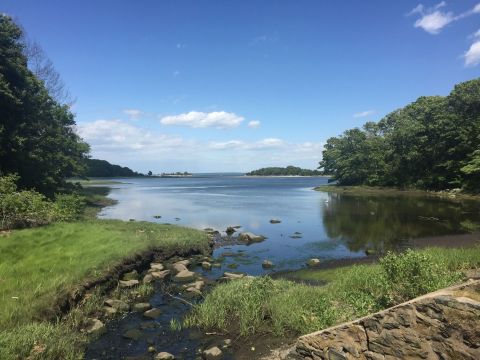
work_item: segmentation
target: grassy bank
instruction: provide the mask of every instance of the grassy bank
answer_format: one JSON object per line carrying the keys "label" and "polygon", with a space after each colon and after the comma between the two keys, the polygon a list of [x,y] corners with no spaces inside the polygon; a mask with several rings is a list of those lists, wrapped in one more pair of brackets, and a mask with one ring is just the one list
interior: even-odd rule
{"label": "grassy bank", "polygon": [[333,193],[353,195],[373,195],[396,196],[404,195],[409,196],[428,196],[464,200],[480,200],[480,194],[467,193],[462,191],[434,191],[411,188],[404,189],[389,187],[352,186],[328,185],[322,185],[314,188],[314,190],[319,191]]}
{"label": "grassy bank", "polygon": [[185,326],[195,326],[214,331],[237,333],[244,335],[259,333],[269,333],[279,336],[288,333],[304,334],[357,318],[461,281],[468,269],[480,267],[480,247],[462,249],[451,249],[431,248],[419,251],[409,251],[400,255],[389,254],[381,260],[379,264],[350,266],[341,268],[315,271],[304,271],[298,275],[309,281],[329,282],[324,286],[311,286],[286,280],[274,280],[267,277],[239,280],[217,286],[205,299],[185,320]]}
{"label": "grassy bank", "polygon": [[[98,277],[131,255],[154,248],[165,250],[208,250],[208,240],[203,232],[170,225],[161,225],[144,222],[126,222],[110,220],[87,220],[74,223],[58,223],[38,228],[12,231],[0,238],[0,330],[0,359],[10,359],[12,355],[20,351],[18,358],[25,358],[33,353],[32,359],[73,358],[78,357],[78,348],[81,336],[65,322],[53,324],[44,320],[58,309],[52,308],[60,295],[74,290],[76,286],[86,280]],[[41,351],[45,346],[48,350]],[[35,356],[35,346],[38,350]]]}

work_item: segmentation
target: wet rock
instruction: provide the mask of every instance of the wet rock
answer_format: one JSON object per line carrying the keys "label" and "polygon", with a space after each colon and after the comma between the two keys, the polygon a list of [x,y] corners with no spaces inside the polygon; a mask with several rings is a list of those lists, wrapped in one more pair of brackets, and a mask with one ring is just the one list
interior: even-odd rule
{"label": "wet rock", "polygon": [[145,311],[143,315],[148,318],[154,319],[158,318],[161,314],[161,310],[157,308],[152,308],[152,309]]}
{"label": "wet rock", "polygon": [[272,224],[276,224],[281,223],[281,220],[277,219],[271,219],[270,222]]}
{"label": "wet rock", "polygon": [[212,266],[214,268],[221,268],[222,264],[217,262],[218,263],[213,263]]}
{"label": "wet rock", "polygon": [[143,334],[140,330],[136,329],[129,329],[131,330],[127,330],[122,336],[125,338],[133,340],[138,340]]}
{"label": "wet rock", "polygon": [[232,264],[228,264],[227,267],[231,269],[235,269],[238,268],[239,265],[236,263],[230,263]]}
{"label": "wet rock", "polygon": [[173,280],[177,282],[186,282],[190,281],[194,279],[196,275],[196,273],[188,270],[183,270],[174,276]]}
{"label": "wet rock", "polygon": [[154,281],[154,277],[149,273],[148,275],[147,273],[144,277],[143,276],[142,283],[146,284],[150,283]]}
{"label": "wet rock", "polygon": [[161,280],[165,279],[166,277],[170,275],[170,270],[162,270],[164,271],[159,271],[150,273],[150,274],[154,279]]}
{"label": "wet rock", "polygon": [[118,311],[129,311],[130,307],[127,303],[121,300],[113,299],[107,299],[106,301],[105,299],[105,304],[117,310]]}
{"label": "wet rock", "polygon": [[109,306],[104,306],[104,308],[103,308],[105,316],[112,316],[116,314],[117,313],[117,309],[114,308]]}
{"label": "wet rock", "polygon": [[225,339],[224,338],[222,347],[225,348],[230,347],[232,342],[232,340],[230,339]]}
{"label": "wet rock", "polygon": [[274,264],[273,262],[268,260],[264,260],[262,263],[262,268],[267,269],[273,268]]}
{"label": "wet rock", "polygon": [[185,289],[186,293],[187,296],[192,298],[195,297],[200,297],[202,295],[201,291],[194,287],[189,287]]}
{"label": "wet rock", "polygon": [[155,322],[149,321],[145,321],[140,324],[140,328],[143,330],[150,330],[154,329],[158,327],[158,324]]}
{"label": "wet rock", "polygon": [[156,351],[155,347],[151,346],[149,346],[147,350],[149,353],[155,353]]}
{"label": "wet rock", "polygon": [[91,318],[87,320],[87,325],[86,323],[85,331],[89,334],[95,335],[99,335],[105,332],[106,331],[105,326],[102,321],[99,320],[95,318]]}
{"label": "wet rock", "polygon": [[235,231],[236,233],[236,229],[233,227],[229,226],[228,228],[227,226],[226,232],[229,236],[230,235],[234,233]]}
{"label": "wet rock", "polygon": [[139,276],[138,272],[135,270],[128,272],[123,275],[122,280],[127,281],[134,280],[138,280]]}
{"label": "wet rock", "polygon": [[212,264],[211,263],[207,261],[203,261],[202,264],[201,263],[203,269],[206,270],[211,270],[212,266]]}
{"label": "wet rock", "polygon": [[158,215],[154,215],[153,218],[158,219],[159,219],[163,216]]}
{"label": "wet rock", "polygon": [[299,235],[290,235],[292,236],[288,236],[293,239],[299,239],[303,237]]}
{"label": "wet rock", "polygon": [[174,355],[171,354],[167,352],[159,352],[154,358],[154,360],[173,360],[175,359]]}
{"label": "wet rock", "polygon": [[228,272],[224,272],[223,276],[228,279],[240,279],[244,277],[246,276],[244,274],[240,274]]}
{"label": "wet rock", "polygon": [[182,219],[177,217],[176,216],[175,221],[180,221]]}
{"label": "wet rock", "polygon": [[151,263],[150,265],[150,269],[153,269],[155,271],[160,271],[164,270],[164,268],[163,264],[159,263]]}
{"label": "wet rock", "polygon": [[148,303],[137,303],[133,305],[133,311],[140,312],[144,312],[150,309],[151,307],[152,306]]}
{"label": "wet rock", "polygon": [[317,258],[311,258],[313,259],[309,259],[306,263],[309,267],[315,267],[319,265],[320,264],[320,260]]}
{"label": "wet rock", "polygon": [[138,280],[131,280],[123,281],[125,280],[120,280],[119,283],[120,288],[131,288],[136,286],[140,283],[139,282]]}
{"label": "wet rock", "polygon": [[217,347],[215,346],[203,351],[203,358],[206,360],[217,360],[222,358],[223,354],[221,350]]}
{"label": "wet rock", "polygon": [[266,239],[267,238],[261,235],[257,235],[250,232],[241,232],[238,237],[238,241],[246,242],[248,244],[258,242],[260,242]]}

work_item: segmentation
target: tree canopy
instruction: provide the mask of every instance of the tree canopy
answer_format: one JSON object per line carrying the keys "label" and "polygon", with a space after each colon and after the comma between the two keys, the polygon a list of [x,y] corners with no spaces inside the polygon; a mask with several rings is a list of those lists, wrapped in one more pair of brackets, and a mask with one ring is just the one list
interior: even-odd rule
{"label": "tree canopy", "polygon": [[303,169],[299,167],[291,166],[285,167],[269,167],[263,168],[249,172],[247,175],[252,176],[310,176],[321,175],[321,171],[307,169]]}
{"label": "tree canopy", "polygon": [[47,195],[52,195],[59,187],[64,185],[66,177],[78,175],[84,170],[84,159],[90,147],[75,133],[74,128],[75,124],[74,117],[68,105],[60,103],[52,95],[46,86],[45,81],[40,79],[29,69],[25,38],[19,26],[9,16],[1,14],[0,19],[0,175],[16,173],[20,176],[18,184],[21,188],[33,188]]}
{"label": "tree canopy", "polygon": [[86,169],[85,176],[90,177],[130,177],[143,176],[143,174],[138,173],[134,171],[127,167],[120,167],[122,166],[112,164],[105,160],[93,159],[85,159]]}
{"label": "tree canopy", "polygon": [[480,78],[457,84],[448,96],[439,96],[421,97],[412,103],[387,115],[377,123],[369,122],[362,127],[345,131],[342,135],[328,139],[324,149],[320,169],[325,173],[330,174],[342,185],[358,185],[412,187],[437,190],[460,188],[478,192],[480,188]]}

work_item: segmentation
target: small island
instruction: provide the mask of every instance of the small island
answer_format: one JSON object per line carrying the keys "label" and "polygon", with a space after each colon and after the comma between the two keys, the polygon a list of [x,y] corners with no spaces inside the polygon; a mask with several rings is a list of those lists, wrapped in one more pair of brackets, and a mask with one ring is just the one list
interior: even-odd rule
{"label": "small island", "polygon": [[178,172],[166,173],[162,173],[161,172],[160,177],[168,177],[172,178],[185,177],[192,177],[193,175],[194,174],[184,171],[186,172]]}
{"label": "small island", "polygon": [[247,176],[320,176],[324,174],[319,170],[303,169],[299,167],[291,166],[285,167],[269,167],[263,168],[246,173]]}

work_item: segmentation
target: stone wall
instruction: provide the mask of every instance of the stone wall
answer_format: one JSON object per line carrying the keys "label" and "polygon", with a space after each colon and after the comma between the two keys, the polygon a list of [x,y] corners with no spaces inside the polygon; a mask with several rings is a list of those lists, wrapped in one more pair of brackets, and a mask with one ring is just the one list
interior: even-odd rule
{"label": "stone wall", "polygon": [[279,359],[328,359],[332,360],[355,359],[382,360],[405,359],[457,359],[480,360],[480,280],[470,280],[463,284],[426,295],[405,303],[351,322],[300,337],[293,348],[279,352],[273,357]]}

